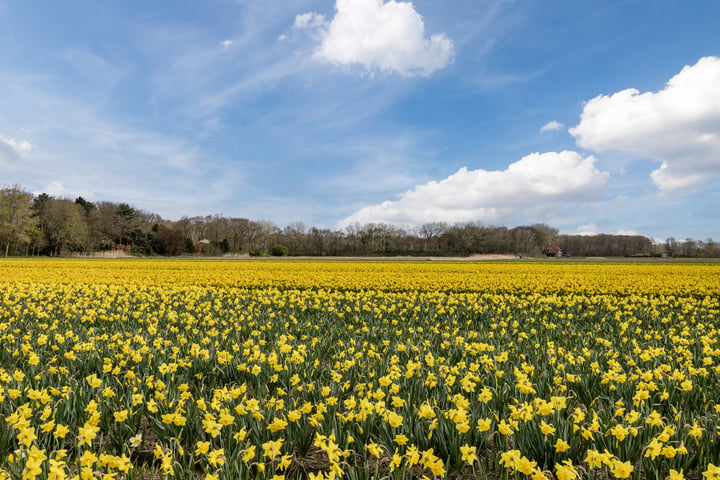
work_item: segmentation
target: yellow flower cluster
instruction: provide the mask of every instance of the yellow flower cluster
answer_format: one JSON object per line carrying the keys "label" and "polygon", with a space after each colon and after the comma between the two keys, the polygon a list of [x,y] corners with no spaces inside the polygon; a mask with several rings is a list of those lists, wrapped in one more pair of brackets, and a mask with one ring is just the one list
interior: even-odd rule
{"label": "yellow flower cluster", "polygon": [[0,263],[0,479],[189,477],[200,472],[208,479],[287,478],[337,479],[360,474],[369,478],[409,478],[482,475],[572,480],[586,475],[619,478],[719,478],[720,410],[720,265],[352,262],[90,261],[8,260]]}
{"label": "yellow flower cluster", "polygon": [[716,264],[682,264],[646,262],[584,263],[467,262],[355,261],[350,262],[332,261],[257,260],[249,261],[227,260],[87,260],[3,259],[1,283],[104,284],[127,285],[179,286],[186,287],[209,286],[296,289],[320,289],[445,292],[470,292],[522,294],[655,295],[683,296],[694,295],[710,296],[720,294],[720,267]]}

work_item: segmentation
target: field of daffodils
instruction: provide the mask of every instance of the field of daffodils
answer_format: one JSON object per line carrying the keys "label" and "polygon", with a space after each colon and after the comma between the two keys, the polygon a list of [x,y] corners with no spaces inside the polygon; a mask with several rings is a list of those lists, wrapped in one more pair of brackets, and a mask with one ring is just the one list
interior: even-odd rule
{"label": "field of daffodils", "polygon": [[720,264],[263,261],[81,260],[5,260],[0,261],[0,479],[351,479],[655,479],[720,480]]}

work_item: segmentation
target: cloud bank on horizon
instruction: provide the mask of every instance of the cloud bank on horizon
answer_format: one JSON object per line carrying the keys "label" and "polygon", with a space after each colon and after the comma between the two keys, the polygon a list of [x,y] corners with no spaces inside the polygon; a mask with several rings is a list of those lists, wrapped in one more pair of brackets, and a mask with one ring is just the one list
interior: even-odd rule
{"label": "cloud bank on horizon", "polygon": [[387,201],[375,206],[364,207],[340,223],[342,228],[354,223],[391,223],[403,226],[418,226],[424,223],[434,222],[463,223],[477,221],[485,223],[497,222],[511,217],[522,211],[533,210],[539,213],[563,202],[580,202],[600,199],[610,174],[598,170],[595,165],[595,158],[591,156],[583,158],[577,152],[563,151],[531,154],[512,164],[505,171],[468,170],[465,166],[446,179],[417,186],[414,190],[405,192],[398,201]]}

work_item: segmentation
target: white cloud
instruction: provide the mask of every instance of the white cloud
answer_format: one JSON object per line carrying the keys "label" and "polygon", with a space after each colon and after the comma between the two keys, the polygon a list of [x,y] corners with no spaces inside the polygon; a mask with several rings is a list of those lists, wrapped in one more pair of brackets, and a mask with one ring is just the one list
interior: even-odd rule
{"label": "white cloud", "polygon": [[362,208],[339,223],[340,228],[355,223],[390,223],[404,226],[417,225],[433,221],[444,221],[449,223],[474,221],[495,222],[507,220],[513,216],[529,213],[539,216],[555,207],[568,202],[578,202],[594,200],[602,196],[610,174],[599,171],[595,165],[595,158],[591,156],[584,158],[572,150],[563,152],[533,153],[512,164],[505,171],[468,170],[465,166],[449,177],[438,182],[433,181],[401,194],[400,199]]}
{"label": "white cloud", "polygon": [[621,229],[614,232],[614,235],[634,236],[640,235],[639,233],[634,230],[630,229],[629,230],[625,229]]}
{"label": "white cloud", "polygon": [[404,76],[421,75],[427,76],[447,66],[453,59],[454,48],[453,43],[445,34],[435,34],[426,39],[423,18],[415,10],[412,2],[398,2],[394,0],[336,0],[336,16],[328,23],[323,16],[312,12],[296,16],[295,23],[296,28],[313,29],[320,33],[320,43],[313,56],[325,62],[342,65],[361,65],[371,71],[396,72]]}
{"label": "white cloud", "polygon": [[0,142],[4,143],[15,151],[19,155],[25,154],[32,149],[32,144],[28,141],[22,140],[24,141],[17,141],[13,139],[9,139],[0,137]]}
{"label": "white cloud", "polygon": [[563,128],[564,125],[558,121],[552,120],[541,127],[540,132],[553,131],[559,130]]}
{"label": "white cloud", "polygon": [[710,176],[720,174],[720,57],[704,57],[692,66],[686,66],[669,80],[665,88],[657,92],[640,93],[637,89],[626,89],[610,96],[600,95],[585,104],[579,125],[569,130],[581,147],[597,151],[616,150],[628,152],[661,162],[661,166],[651,174],[651,178],[661,191],[679,191],[701,184]]}
{"label": "white cloud", "polygon": [[231,47],[234,43],[232,40],[228,39],[221,41],[220,44],[223,48],[227,48]]}
{"label": "white cloud", "polygon": [[593,223],[579,226],[576,231],[568,233],[570,235],[593,236],[593,235],[606,234],[615,235],[634,236],[639,235],[636,231],[632,230],[628,230],[620,229],[613,232],[603,232],[598,228],[596,224]]}
{"label": "white cloud", "polygon": [[87,200],[91,200],[95,197],[94,193],[87,190],[81,190],[68,188],[61,182],[54,181],[48,184],[47,186],[40,190],[32,192],[35,196],[44,193],[56,198],[65,198],[73,200],[78,197],[82,197]]}
{"label": "white cloud", "polygon": [[324,27],[328,25],[327,24],[324,15],[318,14],[314,12],[307,12],[309,13],[300,14],[296,16],[294,24],[295,28],[303,29]]}
{"label": "white cloud", "polygon": [[15,160],[23,156],[33,148],[33,145],[27,140],[18,141],[0,136],[0,161],[10,161]]}

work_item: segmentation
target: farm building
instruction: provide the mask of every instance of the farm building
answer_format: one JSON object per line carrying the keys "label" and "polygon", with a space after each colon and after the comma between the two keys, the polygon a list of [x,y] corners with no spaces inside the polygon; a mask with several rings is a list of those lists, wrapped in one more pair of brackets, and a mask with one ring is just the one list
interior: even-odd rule
{"label": "farm building", "polygon": [[207,253],[211,252],[212,249],[212,245],[209,239],[202,239],[200,240],[194,244],[195,249],[197,253]]}
{"label": "farm building", "polygon": [[559,246],[552,244],[546,246],[543,250],[544,254],[550,257],[561,257],[562,255],[562,250]]}

